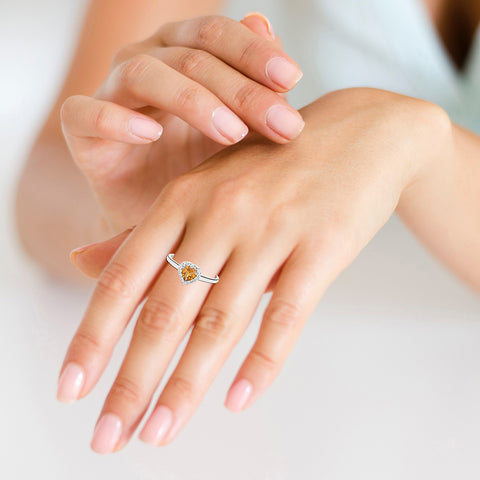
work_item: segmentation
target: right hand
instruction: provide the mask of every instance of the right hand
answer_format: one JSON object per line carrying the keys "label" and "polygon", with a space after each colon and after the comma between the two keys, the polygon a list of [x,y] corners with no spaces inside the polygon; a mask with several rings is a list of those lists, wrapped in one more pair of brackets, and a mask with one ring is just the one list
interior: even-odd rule
{"label": "right hand", "polygon": [[173,178],[189,170],[226,146],[236,143],[246,136],[249,127],[276,143],[285,143],[296,137],[305,125],[300,114],[288,104],[282,94],[294,87],[301,77],[301,72],[295,62],[283,51],[278,37],[274,36],[268,21],[259,14],[251,14],[240,22],[219,16],[202,17],[165,25],[147,40],[122,48],[114,58],[110,74],[92,98],[80,95],[69,97],[62,106],[62,129],[75,162],[87,178],[99,204],[103,235],[115,234],[135,225],[142,219],[162,188]]}

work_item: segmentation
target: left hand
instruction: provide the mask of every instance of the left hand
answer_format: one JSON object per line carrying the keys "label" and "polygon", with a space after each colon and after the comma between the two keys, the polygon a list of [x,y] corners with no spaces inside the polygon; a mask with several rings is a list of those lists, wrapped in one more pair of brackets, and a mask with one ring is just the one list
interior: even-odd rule
{"label": "left hand", "polygon": [[[166,185],[143,221],[134,229],[111,241],[116,251],[110,261],[108,242],[76,254],[78,265],[93,252],[102,264],[93,275],[105,265],[83,319],[69,347],[61,372],[72,362],[59,387],[59,399],[70,400],[86,396],[100,377],[118,340],[141,300],[147,297],[136,324],[129,349],[106,400],[91,446],[101,454],[119,450],[126,444],[140,422],[167,367],[182,338],[194,324],[187,347],[158,400],[157,406],[139,436],[142,440],[159,446],[169,443],[185,425],[251,319],[265,290],[274,289],[256,341],[241,367],[227,395],[226,406],[235,412],[250,407],[274,381],[308,318],[329,285],[370,240],[394,212],[403,192],[428,173],[431,163],[449,151],[449,119],[441,109],[427,102],[375,89],[350,89],[329,93],[301,111],[307,125],[298,139],[287,145],[277,145],[257,137],[228,148]],[[178,263],[188,260],[200,266],[205,275],[221,277],[217,285],[198,282],[182,287],[176,271],[164,259],[172,251]]]}

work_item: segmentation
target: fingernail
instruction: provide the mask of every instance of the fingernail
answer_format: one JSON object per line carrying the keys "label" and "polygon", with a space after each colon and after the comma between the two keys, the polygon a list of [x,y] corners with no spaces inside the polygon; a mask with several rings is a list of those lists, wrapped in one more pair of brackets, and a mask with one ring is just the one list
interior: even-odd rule
{"label": "fingernail", "polygon": [[294,65],[282,57],[274,57],[267,62],[266,70],[267,77],[273,82],[285,89],[289,90],[295,86],[304,74]]}
{"label": "fingernail", "polygon": [[69,362],[64,369],[58,382],[57,397],[58,400],[64,403],[71,403],[77,400],[83,386],[85,378],[85,373],[82,367],[76,363],[72,362]]}
{"label": "fingernail", "polygon": [[161,405],[157,406],[140,433],[139,438],[143,441],[154,446],[158,445],[165,436],[171,426],[173,419],[173,415],[170,409],[165,406]]}
{"label": "fingernail", "polygon": [[250,17],[256,17],[260,19],[265,23],[267,30],[268,33],[274,41],[275,37],[275,36],[273,28],[270,21],[269,20],[266,16],[259,12],[254,11],[249,13],[245,15],[244,19],[246,19]]}
{"label": "fingernail", "polygon": [[240,379],[231,387],[227,395],[225,405],[231,410],[235,412],[239,411],[244,407],[250,396],[252,392],[253,388],[252,384],[248,380],[244,379]]}
{"label": "fingernail", "polygon": [[277,133],[287,139],[293,139],[301,132],[304,127],[305,123],[301,116],[296,112],[293,111],[282,105],[275,105],[270,107],[266,114],[265,120],[267,125],[268,126]]}
{"label": "fingernail", "polygon": [[148,120],[143,118],[136,117],[129,120],[129,129],[130,133],[137,137],[144,139],[154,141],[159,139],[163,131],[163,127],[156,122],[152,120]]}
{"label": "fingernail", "polygon": [[98,241],[94,243],[88,244],[73,250],[70,253],[70,260],[72,264],[76,267],[77,267],[76,258],[79,254],[81,254],[89,249],[89,248],[98,244]]}
{"label": "fingernail", "polygon": [[217,131],[231,142],[236,143],[246,136],[248,132],[248,127],[231,111],[227,107],[223,106],[224,107],[219,107],[212,113],[212,122]]}
{"label": "fingernail", "polygon": [[96,452],[102,454],[107,454],[113,452],[120,438],[122,431],[122,420],[116,415],[108,412],[101,417],[95,428],[93,438],[91,442],[91,448]]}

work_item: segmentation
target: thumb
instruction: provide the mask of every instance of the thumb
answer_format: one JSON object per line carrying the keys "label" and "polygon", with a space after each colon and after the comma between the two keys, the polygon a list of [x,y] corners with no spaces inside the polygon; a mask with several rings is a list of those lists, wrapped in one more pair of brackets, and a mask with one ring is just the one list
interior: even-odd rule
{"label": "thumb", "polygon": [[117,250],[128,237],[134,228],[130,228],[119,234],[107,240],[83,246],[73,250],[70,254],[70,259],[73,265],[85,275],[92,278],[98,278]]}

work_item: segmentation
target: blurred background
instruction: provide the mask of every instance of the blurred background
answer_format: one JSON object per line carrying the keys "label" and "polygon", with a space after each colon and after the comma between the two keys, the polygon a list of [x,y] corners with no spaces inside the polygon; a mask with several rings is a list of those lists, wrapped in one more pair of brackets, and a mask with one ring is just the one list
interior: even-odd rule
{"label": "blurred background", "polygon": [[[101,457],[90,450],[89,444],[97,416],[122,359],[132,328],[128,329],[100,383],[88,397],[72,405],[59,404],[55,398],[57,377],[66,348],[81,318],[91,289],[71,286],[49,277],[22,255],[16,241],[13,218],[13,196],[17,178],[37,132],[61,85],[87,2],[82,0],[2,1],[0,5],[0,226],[0,303],[3,313],[0,325],[0,372],[2,377],[0,403],[0,478],[11,479],[194,479],[320,479],[331,480],[480,479],[480,300],[433,259],[394,217],[329,290],[311,318],[283,370],[271,389],[249,410],[235,415],[222,406],[228,387],[254,339],[265,302],[191,421],[171,445],[161,448],[149,447],[134,436],[123,452]],[[227,14],[238,19],[253,9],[269,14],[288,51],[305,70],[305,88],[291,99],[296,107],[317,96],[315,81],[287,29],[288,19],[275,14],[272,1],[249,2],[228,8]]]}

